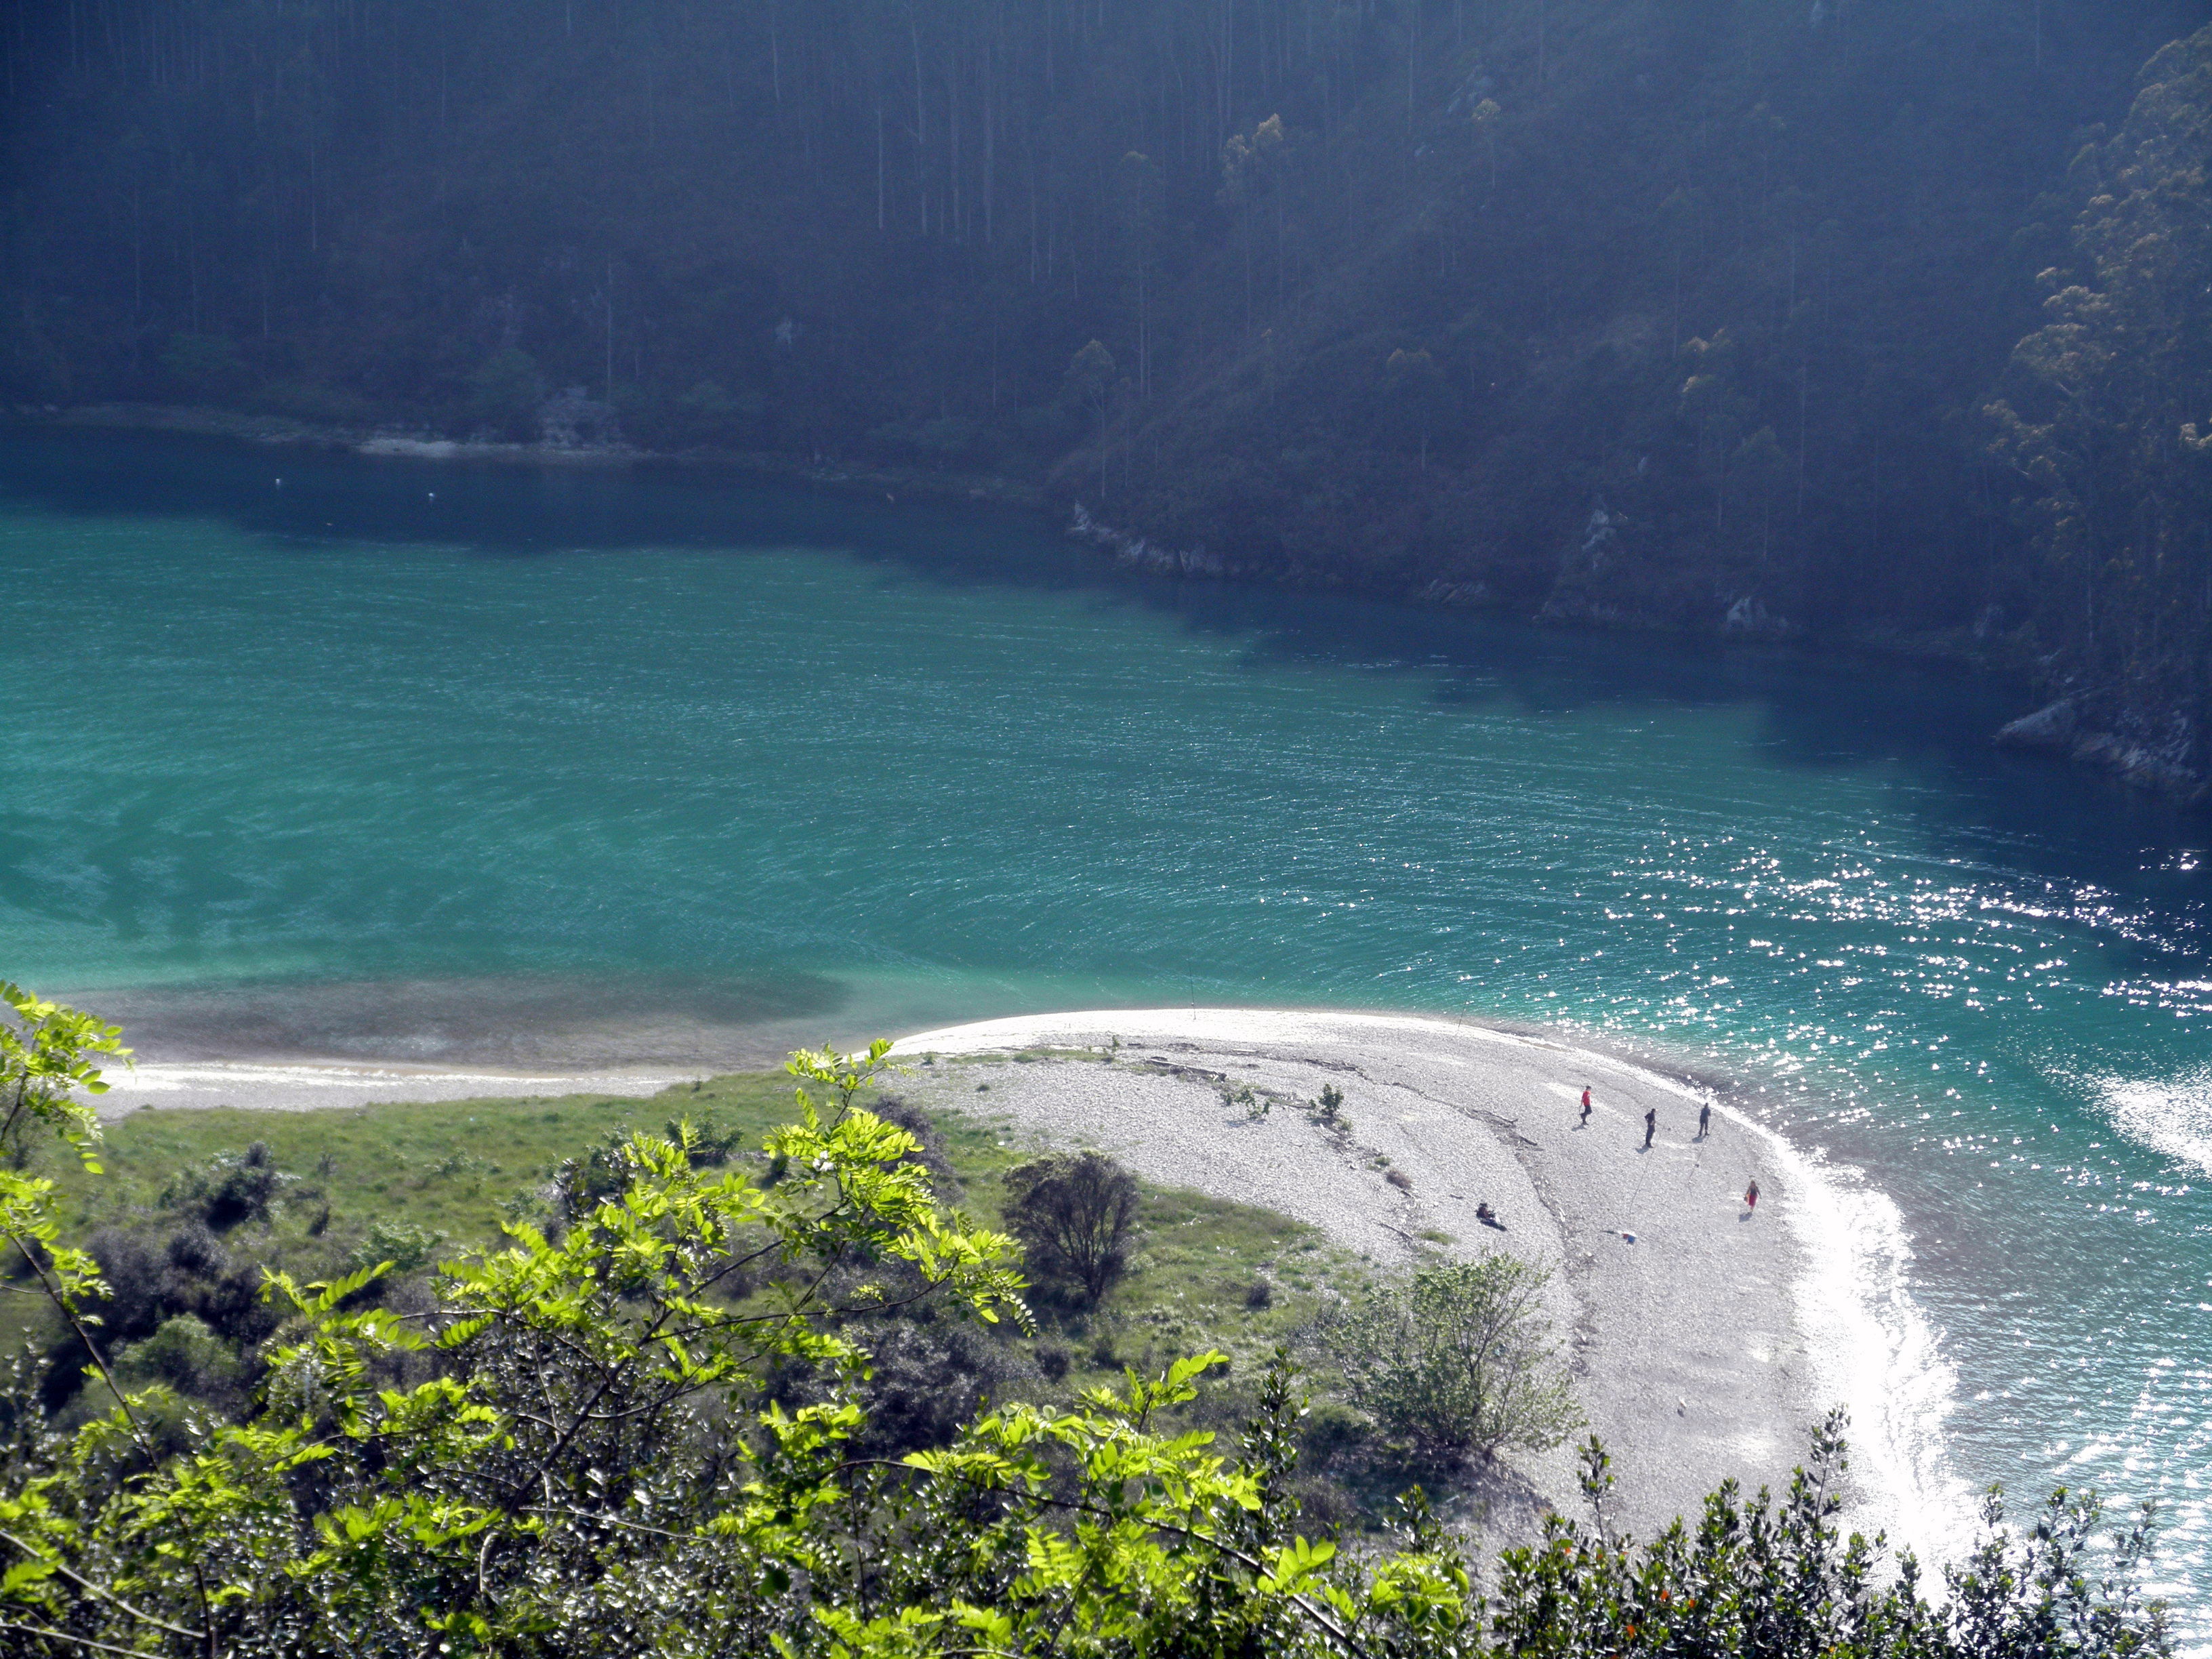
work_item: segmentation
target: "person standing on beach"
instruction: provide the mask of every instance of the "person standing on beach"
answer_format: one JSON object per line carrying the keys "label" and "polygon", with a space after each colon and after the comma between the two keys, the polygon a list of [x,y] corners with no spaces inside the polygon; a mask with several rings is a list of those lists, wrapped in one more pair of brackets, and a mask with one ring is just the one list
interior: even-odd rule
{"label": "person standing on beach", "polygon": [[1711,1112],[1710,1103],[1701,1103],[1698,1119],[1698,1139],[1701,1140],[1706,1138],[1709,1132]]}
{"label": "person standing on beach", "polygon": [[1648,1150],[1651,1147],[1656,1132],[1656,1106],[1648,1109],[1644,1118],[1646,1131],[1642,1150]]}
{"label": "person standing on beach", "polygon": [[1577,1127],[1585,1127],[1592,1111],[1591,1089],[1586,1085],[1582,1092],[1580,1116]]}
{"label": "person standing on beach", "polygon": [[1743,1197],[1747,1211],[1755,1212],[1759,1194],[1759,1188],[1754,1177],[1750,1182]]}

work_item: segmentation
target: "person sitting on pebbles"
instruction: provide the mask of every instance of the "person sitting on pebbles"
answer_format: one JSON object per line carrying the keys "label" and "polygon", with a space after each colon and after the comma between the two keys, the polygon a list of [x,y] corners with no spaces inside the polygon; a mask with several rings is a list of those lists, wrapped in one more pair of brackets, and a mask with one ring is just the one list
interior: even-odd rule
{"label": "person sitting on pebbles", "polygon": [[1486,1200],[1478,1203],[1476,1218],[1481,1224],[1502,1231],[1505,1230],[1503,1223],[1498,1219],[1493,1208]]}

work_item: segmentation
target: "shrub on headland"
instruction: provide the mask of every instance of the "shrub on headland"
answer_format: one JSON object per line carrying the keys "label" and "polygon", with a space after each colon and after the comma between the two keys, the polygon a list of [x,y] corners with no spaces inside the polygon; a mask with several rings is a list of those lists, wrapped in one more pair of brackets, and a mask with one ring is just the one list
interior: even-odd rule
{"label": "shrub on headland", "polygon": [[1322,1319],[1322,1343],[1343,1375],[1346,1396],[1390,1436],[1433,1451],[1492,1456],[1508,1447],[1541,1450],[1560,1444],[1582,1423],[1540,1308],[1547,1273],[1516,1256],[1496,1251],[1479,1258],[1419,1268],[1401,1284],[1375,1287]]}
{"label": "shrub on headland", "polygon": [[1115,1160],[1094,1150],[1075,1154],[1053,1154],[1030,1161],[1006,1172],[1006,1218],[1010,1231],[1024,1247],[1028,1267],[1049,1286],[1094,1304],[1126,1269],[1139,1195],[1134,1177]]}
{"label": "shrub on headland", "polygon": [[[1340,1656],[1351,1659],[1762,1655],[1775,1659],[1977,1659],[2166,1652],[2164,1618],[2136,1592],[2148,1520],[2100,1557],[2094,1502],[2063,1496],[2023,1538],[2002,1532],[1946,1577],[1948,1601],[1923,1598],[1917,1568],[1835,1528],[1841,1424],[1832,1421],[1782,1502],[1717,1492],[1700,1520],[1638,1549],[1607,1526],[1604,1455],[1589,1454],[1593,1525],[1553,1518],[1540,1547],[1504,1556],[1486,1598],[1459,1547],[1412,1493],[1392,1546],[1352,1552],[1306,1534],[1294,1482],[1300,1398],[1279,1356],[1231,1446],[1170,1421],[1220,1357],[1205,1353],[1061,1411],[1016,1403],[972,1412],[943,1445],[897,1455],[870,1434],[861,1323],[926,1296],[953,1319],[1024,1318],[1012,1243],[938,1206],[912,1136],[854,1103],[887,1054],[865,1055],[796,1054],[797,1121],[770,1138],[779,1179],[696,1169],[677,1143],[639,1134],[623,1145],[617,1185],[574,1211],[558,1243],[520,1226],[505,1250],[443,1268],[428,1304],[404,1317],[361,1296],[379,1267],[317,1285],[272,1274],[264,1293],[284,1322],[244,1421],[173,1413],[164,1381],[210,1361],[202,1330],[166,1324],[119,1373],[85,1316],[99,1266],[59,1237],[50,1181],[0,1167],[0,1231],[76,1334],[112,1409],[71,1437],[46,1427],[29,1370],[0,1378],[0,1653],[232,1659],[439,1655],[591,1659],[611,1654],[908,1659],[928,1656]],[[112,1032],[7,989],[17,1025],[0,1044],[0,1138],[35,1125],[96,1156],[98,1122],[58,1078]],[[793,1409],[769,1391],[773,1375],[804,1364],[828,1386]]]}

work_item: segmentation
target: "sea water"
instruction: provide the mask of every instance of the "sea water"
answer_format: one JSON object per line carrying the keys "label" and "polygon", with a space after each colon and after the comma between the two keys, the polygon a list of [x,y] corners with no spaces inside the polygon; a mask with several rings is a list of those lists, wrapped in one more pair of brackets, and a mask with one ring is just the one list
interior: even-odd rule
{"label": "sea water", "polygon": [[2160,1576],[2193,1642],[2212,1641],[2204,1453],[2212,1438],[2212,823],[1984,741],[2024,694],[1955,673],[1526,627],[1347,599],[1134,579],[1028,519],[650,472],[438,465],[181,441],[45,433],[0,442],[0,974],[120,1013],[143,1046],[166,1054],[379,1057],[467,1065],[750,1060],[782,1044],[1059,1007],[1246,1003],[1436,1011],[1547,1025],[1728,1080],[1759,1121],[1828,1169],[1887,1376],[1917,1395],[1921,1443],[1880,1449],[1938,1489],[2001,1481],[2022,1502],[2059,1483],[2163,1504]]}

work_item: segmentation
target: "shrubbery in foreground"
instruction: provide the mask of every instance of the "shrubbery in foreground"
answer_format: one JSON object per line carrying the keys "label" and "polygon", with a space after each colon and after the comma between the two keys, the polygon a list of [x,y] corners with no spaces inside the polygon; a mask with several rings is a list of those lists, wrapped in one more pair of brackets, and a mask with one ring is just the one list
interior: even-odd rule
{"label": "shrubbery in foreground", "polygon": [[[981,1319],[1024,1318],[1012,1243],[938,1208],[910,1134],[851,1104],[886,1052],[794,1056],[792,1073],[835,1097],[825,1114],[806,1095],[771,1146],[782,1175],[773,1186],[694,1168],[678,1136],[630,1139],[616,1182],[557,1238],[518,1226],[501,1253],[441,1269],[433,1310],[409,1318],[362,1302],[380,1267],[319,1285],[272,1275],[265,1292],[285,1322],[252,1416],[240,1425],[182,1424],[155,1387],[65,1439],[46,1431],[27,1375],[0,1402],[0,1653],[192,1656],[799,1656],[1480,1655],[2036,1656],[2166,1651],[2162,1617],[2134,1591],[2148,1520],[2100,1557],[2094,1502],[2061,1496],[2024,1536],[1993,1535],[1931,1607],[1909,1559],[1884,1575],[1878,1546],[1837,1534],[1840,1425],[1830,1423],[1784,1501],[1717,1492],[1698,1522],[1635,1549],[1606,1527],[1604,1454],[1589,1449],[1590,1527],[1554,1519],[1540,1547],[1503,1557],[1489,1594],[1414,1495],[1394,1548],[1356,1551],[1303,1538],[1291,1484],[1299,1404],[1287,1364],[1279,1363],[1232,1456],[1165,1419],[1218,1359],[1201,1355],[1063,1412],[1012,1405],[971,1420],[948,1449],[882,1459],[860,1455],[864,1352],[849,1334],[869,1316],[924,1295],[954,1298]],[[7,988],[22,1029],[9,1048],[0,1139],[51,1128],[93,1158],[98,1126],[67,1089],[98,1085],[87,1055],[115,1049],[113,1031]],[[82,1311],[97,1291],[95,1263],[58,1241],[48,1182],[0,1169],[0,1233],[23,1255],[113,1388]],[[773,1369],[802,1364],[843,1380],[823,1402],[787,1411],[764,1391]]]}
{"label": "shrubbery in foreground", "polygon": [[1582,1422],[1540,1308],[1548,1273],[1518,1257],[1494,1252],[1475,1259],[1419,1267],[1402,1284],[1373,1287],[1322,1320],[1323,1344],[1343,1374],[1347,1396],[1392,1437],[1439,1450],[1492,1455],[1509,1446],[1545,1450],[1561,1443]]}

